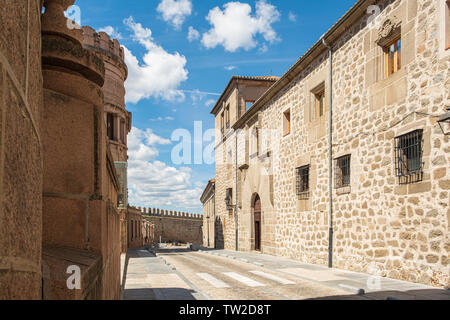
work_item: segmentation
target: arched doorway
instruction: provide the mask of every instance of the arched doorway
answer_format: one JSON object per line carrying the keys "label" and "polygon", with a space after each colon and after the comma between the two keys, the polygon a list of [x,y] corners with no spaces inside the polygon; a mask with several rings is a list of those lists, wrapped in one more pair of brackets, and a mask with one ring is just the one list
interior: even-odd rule
{"label": "arched doorway", "polygon": [[261,205],[261,201],[258,195],[255,197],[253,209],[254,207],[254,231],[255,247],[255,251],[261,251]]}

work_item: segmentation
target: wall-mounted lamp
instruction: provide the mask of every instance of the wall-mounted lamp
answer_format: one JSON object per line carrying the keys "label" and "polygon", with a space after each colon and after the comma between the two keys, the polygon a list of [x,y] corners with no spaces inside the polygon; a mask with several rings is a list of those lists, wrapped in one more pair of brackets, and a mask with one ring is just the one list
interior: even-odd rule
{"label": "wall-mounted lamp", "polygon": [[[441,116],[439,120],[438,119],[438,123],[444,135],[450,135],[450,108],[447,108],[447,112]],[[447,129],[445,129],[445,124],[447,124]]]}

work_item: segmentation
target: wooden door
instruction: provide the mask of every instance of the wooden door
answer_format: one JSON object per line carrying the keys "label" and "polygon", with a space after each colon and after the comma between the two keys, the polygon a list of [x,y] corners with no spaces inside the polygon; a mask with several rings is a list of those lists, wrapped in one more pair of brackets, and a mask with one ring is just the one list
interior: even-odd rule
{"label": "wooden door", "polygon": [[258,196],[255,201],[254,208],[254,220],[255,246],[255,250],[257,251],[261,251],[261,202]]}

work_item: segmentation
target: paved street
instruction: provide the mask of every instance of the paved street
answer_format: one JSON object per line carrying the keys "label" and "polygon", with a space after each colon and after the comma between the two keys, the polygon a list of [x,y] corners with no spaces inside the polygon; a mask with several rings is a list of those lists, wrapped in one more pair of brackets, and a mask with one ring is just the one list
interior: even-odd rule
{"label": "paved street", "polygon": [[131,250],[123,261],[123,299],[128,300],[289,300],[312,299],[382,299],[443,299],[450,300],[450,292],[448,291],[411,283],[389,279],[372,277],[364,274],[331,269],[319,266],[304,264],[287,259],[265,255],[218,250],[194,252],[184,248],[167,248],[153,253],[145,249]]}

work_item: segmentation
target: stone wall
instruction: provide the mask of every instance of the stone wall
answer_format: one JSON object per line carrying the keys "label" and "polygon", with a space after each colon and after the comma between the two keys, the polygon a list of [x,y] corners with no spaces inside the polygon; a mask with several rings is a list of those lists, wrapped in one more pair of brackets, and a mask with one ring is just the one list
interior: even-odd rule
{"label": "stone wall", "polygon": [[191,243],[199,245],[202,245],[203,241],[203,233],[202,229],[203,223],[203,215],[180,212],[158,209],[137,208],[138,211],[142,212],[143,218],[148,222],[150,226],[149,243],[167,242],[177,241],[181,243]]}
{"label": "stone wall", "polygon": [[[119,184],[112,155],[107,142],[104,118],[104,98],[102,88],[105,76],[105,66],[100,56],[82,48],[82,30],[69,28],[63,11],[75,1],[49,0],[41,1],[21,0],[3,2],[0,9],[0,99],[0,240],[0,299],[118,299],[120,291],[120,217],[117,209]],[[80,267],[82,281],[80,290],[70,290],[66,284],[68,266]],[[46,10],[42,15],[42,3]]]}
{"label": "stone wall", "polygon": [[0,179],[0,299],[40,299],[42,278],[41,270],[42,248],[42,135],[41,115],[42,109],[42,86],[40,30],[41,0],[24,1],[4,0],[0,7]]}
{"label": "stone wall", "polygon": [[[369,15],[356,13],[344,23],[345,32],[330,36],[333,53],[333,158],[351,154],[351,178],[349,187],[340,189],[333,187],[334,267],[438,286],[449,286],[450,220],[449,189],[450,140],[440,129],[437,120],[450,104],[450,53],[441,51],[441,9],[438,1],[395,0],[378,2],[381,12],[377,19],[369,23]],[[239,198],[243,207],[238,207],[239,223],[239,248],[246,251],[253,250],[253,203],[256,193],[262,198],[262,251],[296,259],[304,262],[324,265],[328,264],[328,239],[329,175],[328,152],[329,62],[327,49],[318,43],[284,81],[280,90],[263,103],[253,117],[238,127],[244,130],[244,138],[238,144],[238,159],[245,154],[244,160],[238,160]],[[423,180],[415,183],[401,185],[395,171],[395,138],[418,129],[423,129]],[[385,79],[383,73],[383,52],[378,42],[385,26],[401,24],[402,66],[398,72]],[[255,125],[269,133],[269,147],[252,159],[247,157],[249,143],[253,138],[250,132]],[[234,177],[234,153],[228,166],[216,165],[216,198],[225,199],[225,191],[220,180],[235,185],[225,177]],[[310,192],[306,200],[296,195],[296,168],[310,164]],[[324,86],[326,99],[324,117],[316,117],[313,113],[313,94],[319,86]],[[291,134],[283,136],[283,113],[289,109],[291,114]],[[217,148],[219,157],[223,156],[223,149],[228,148],[234,152],[234,136]],[[217,199],[217,215],[226,220],[231,215]],[[234,236],[228,231],[225,235],[225,248],[233,248]],[[364,1],[366,7],[371,3]]]}

